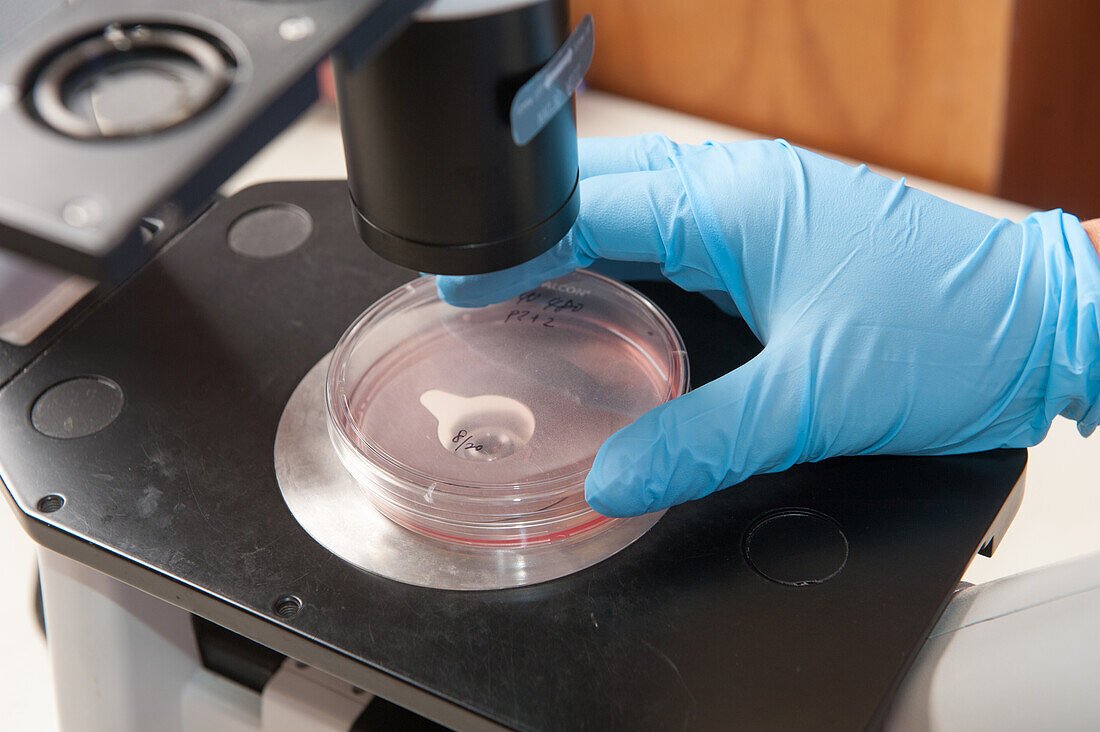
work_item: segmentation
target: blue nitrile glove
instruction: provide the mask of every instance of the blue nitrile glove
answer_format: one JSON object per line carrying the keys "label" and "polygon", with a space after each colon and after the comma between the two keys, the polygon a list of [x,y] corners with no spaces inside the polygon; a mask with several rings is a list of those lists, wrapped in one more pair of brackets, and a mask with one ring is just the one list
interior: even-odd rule
{"label": "blue nitrile glove", "polygon": [[568,237],[542,257],[501,273],[440,279],[441,294],[452,303],[471,305],[504,299],[599,258],[659,263],[665,276],[687,290],[725,292],[765,347],[756,358],[721,378],[653,410],[609,438],[599,451],[586,482],[587,501],[599,512],[614,516],[638,514],[701,497],[758,473],[777,472],[799,462],[856,454],[948,454],[1039,443],[1057,414],[1076,420],[1085,435],[1100,421],[1100,262],[1078,220],[1059,211],[1034,214],[1018,224],[980,214],[870,172],[774,140],[681,147],[657,135],[638,138],[587,140],[582,145],[581,215]]}

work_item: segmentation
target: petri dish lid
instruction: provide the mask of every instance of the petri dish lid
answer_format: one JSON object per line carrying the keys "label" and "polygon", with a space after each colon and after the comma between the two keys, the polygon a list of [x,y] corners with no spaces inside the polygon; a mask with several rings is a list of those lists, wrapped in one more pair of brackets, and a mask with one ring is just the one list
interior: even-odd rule
{"label": "petri dish lid", "polygon": [[[683,343],[670,321],[657,307],[630,287],[591,272],[577,271],[499,304],[474,309],[450,306],[438,298],[434,277],[422,277],[384,296],[354,322],[336,346],[325,389],[330,433],[343,462],[389,516],[415,529],[452,523],[473,531],[480,525],[524,527],[524,536],[558,536],[561,521],[584,527],[583,514],[596,515],[583,502],[583,481],[603,440],[650,409],[687,391],[688,369]],[[439,530],[431,532],[448,538],[464,533]]]}

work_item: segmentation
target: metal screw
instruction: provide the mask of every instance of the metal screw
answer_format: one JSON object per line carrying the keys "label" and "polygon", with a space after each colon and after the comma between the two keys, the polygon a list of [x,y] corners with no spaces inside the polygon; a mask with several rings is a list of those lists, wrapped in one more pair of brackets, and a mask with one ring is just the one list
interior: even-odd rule
{"label": "metal screw", "polygon": [[316,23],[310,16],[299,16],[285,19],[279,24],[278,29],[280,36],[287,41],[296,41],[301,40],[310,36],[316,31]]}
{"label": "metal screw", "polygon": [[103,218],[103,206],[96,200],[89,197],[81,197],[70,201],[64,205],[61,215],[63,220],[72,227],[79,228],[88,228],[96,226]]}

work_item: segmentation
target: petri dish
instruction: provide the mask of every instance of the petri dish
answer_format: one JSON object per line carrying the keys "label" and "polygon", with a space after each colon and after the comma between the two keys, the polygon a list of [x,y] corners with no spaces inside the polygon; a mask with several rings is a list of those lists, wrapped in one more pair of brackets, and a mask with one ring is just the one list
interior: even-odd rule
{"label": "petri dish", "polygon": [[325,384],[329,437],[341,461],[380,513],[409,530],[454,545],[499,549],[585,541],[621,521],[598,515],[584,500],[584,480],[604,439],[659,404],[683,394],[688,389],[688,364],[682,340],[667,316],[635,289],[582,269],[503,302],[480,308],[456,308],[438,298],[434,276],[421,277],[389,293],[365,311],[348,329],[335,347]]}

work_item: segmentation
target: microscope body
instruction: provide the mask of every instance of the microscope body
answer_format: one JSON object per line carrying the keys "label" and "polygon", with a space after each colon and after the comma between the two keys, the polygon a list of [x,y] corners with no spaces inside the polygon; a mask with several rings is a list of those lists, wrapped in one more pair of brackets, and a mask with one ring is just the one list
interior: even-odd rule
{"label": "microscope body", "polygon": [[[74,664],[70,659],[103,657],[66,651],[122,637],[138,647],[152,635],[131,620],[153,618],[168,652],[179,651],[171,680],[210,681],[192,637],[192,613],[224,629],[230,644],[251,638],[292,675],[305,663],[332,676],[353,701],[362,687],[458,728],[559,728],[584,720],[607,727],[714,725],[818,709],[870,718],[923,639],[977,546],[993,546],[1018,506],[1025,457],[1021,452],[919,459],[887,458],[804,466],[672,511],[647,541],[582,576],[505,595],[419,592],[336,560],[296,524],[274,486],[271,436],[288,394],[364,303],[403,282],[411,274],[382,262],[364,273],[351,226],[382,256],[424,272],[475,273],[510,266],[550,248],[572,225],[578,206],[575,128],[568,94],[534,136],[517,141],[509,104],[555,60],[566,31],[563,0],[472,0],[437,3],[408,26],[421,0],[288,0],[274,4],[213,0],[83,0],[43,19],[20,39],[0,43],[0,245],[105,284],[89,304],[16,350],[0,345],[0,477],[21,525],[47,550],[43,581],[59,669],[59,697],[82,727],[119,728],[120,698],[176,699],[143,692],[166,680],[165,663],[149,665],[148,645],[117,663]],[[261,185],[205,208],[217,186],[315,99],[314,66],[334,48],[351,193],[336,181]],[[772,582],[743,565],[741,535],[761,517],[808,501],[853,528],[849,568],[821,592]],[[158,81],[144,72],[185,61],[187,52],[216,70],[225,87],[159,87],[182,95],[190,117],[170,108],[136,117],[143,127],[110,124],[108,107],[78,107],[99,69],[113,69],[105,92]],[[286,208],[305,210],[314,226],[300,255],[247,258],[227,246],[226,233],[247,214]],[[88,117],[75,138],[34,112],[34,83],[75,44],[100,53],[58,99]],[[742,323],[686,313],[680,322],[707,328],[691,363],[724,374],[756,344]],[[57,388],[61,415],[96,421],[92,433],[56,437],[34,425]],[[793,658],[817,663],[819,672],[775,677]],[[136,272],[171,237],[178,242],[114,293],[107,290]],[[741,339],[714,339],[714,326],[743,329]],[[158,39],[175,38],[175,55],[145,46]],[[735,344],[736,353],[710,347],[717,341]]]}

